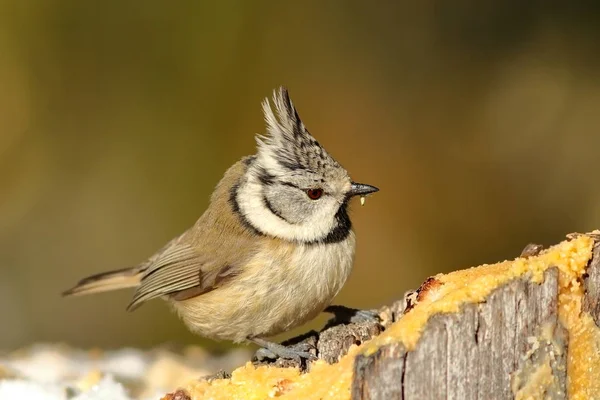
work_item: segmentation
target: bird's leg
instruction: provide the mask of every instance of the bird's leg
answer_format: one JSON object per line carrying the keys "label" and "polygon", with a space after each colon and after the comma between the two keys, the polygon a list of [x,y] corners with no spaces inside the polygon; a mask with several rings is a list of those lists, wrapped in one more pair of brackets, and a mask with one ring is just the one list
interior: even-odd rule
{"label": "bird's leg", "polygon": [[270,359],[274,360],[278,358],[289,359],[294,360],[301,364],[302,359],[311,360],[318,359],[313,355],[307,351],[314,347],[307,343],[300,343],[287,347],[277,343],[271,342],[261,338],[255,337],[250,337],[247,339],[261,347],[256,353],[255,357],[260,361],[266,359]]}
{"label": "bird's leg", "polygon": [[381,320],[377,311],[378,310],[363,310],[351,308],[339,305],[330,305],[323,311],[325,312],[333,314],[336,321],[344,323],[352,323],[375,322],[380,322]]}

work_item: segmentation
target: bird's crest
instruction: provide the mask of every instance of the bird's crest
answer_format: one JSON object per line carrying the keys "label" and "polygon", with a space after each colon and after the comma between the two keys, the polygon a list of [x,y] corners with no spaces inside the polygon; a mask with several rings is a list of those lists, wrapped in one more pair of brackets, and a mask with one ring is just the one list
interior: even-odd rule
{"label": "bird's crest", "polygon": [[307,130],[291,100],[286,87],[281,87],[273,92],[273,109],[268,99],[263,100],[262,106],[267,127],[268,136],[257,136],[258,150],[258,160],[260,165],[269,171],[287,173],[302,170],[317,173],[325,176],[336,175],[345,170],[332,158],[312,135]]}

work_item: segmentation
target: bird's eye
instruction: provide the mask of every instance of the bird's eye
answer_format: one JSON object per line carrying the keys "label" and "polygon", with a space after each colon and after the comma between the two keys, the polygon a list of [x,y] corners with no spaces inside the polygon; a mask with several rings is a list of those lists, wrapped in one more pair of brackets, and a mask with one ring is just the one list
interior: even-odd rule
{"label": "bird's eye", "polygon": [[313,200],[317,200],[318,199],[322,196],[324,190],[316,188],[318,189],[307,189],[306,192],[309,198]]}

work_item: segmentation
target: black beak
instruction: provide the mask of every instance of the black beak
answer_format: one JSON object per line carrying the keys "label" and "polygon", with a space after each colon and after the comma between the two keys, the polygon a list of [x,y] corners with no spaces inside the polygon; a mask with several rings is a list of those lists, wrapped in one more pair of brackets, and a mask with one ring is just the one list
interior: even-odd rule
{"label": "black beak", "polygon": [[380,190],[376,187],[370,185],[352,182],[351,187],[349,194],[350,197],[359,195],[361,196],[365,195],[379,191]]}

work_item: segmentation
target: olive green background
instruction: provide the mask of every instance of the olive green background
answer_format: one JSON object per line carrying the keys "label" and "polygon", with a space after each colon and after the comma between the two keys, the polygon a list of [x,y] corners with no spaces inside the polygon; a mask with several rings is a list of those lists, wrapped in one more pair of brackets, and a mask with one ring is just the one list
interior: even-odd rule
{"label": "olive green background", "polygon": [[354,273],[335,302],[366,309],[391,302],[432,274],[515,257],[528,241],[552,244],[571,232],[600,228],[600,185],[596,182],[600,139],[600,6],[581,2],[463,1],[270,1],[171,2],[149,1],[0,1],[0,348],[11,349],[37,342],[62,342],[81,347],[155,346],[166,342],[215,344],[191,335],[161,301],[153,301],[132,314],[124,311],[131,295],[128,291],[64,300],[59,293],[87,274],[137,264],[195,221],[207,205],[209,195],[225,169],[241,157],[254,152],[254,134],[264,132],[260,103],[279,84],[287,85],[307,127],[356,180],[382,188],[361,209],[356,202],[351,213],[359,241]]}

